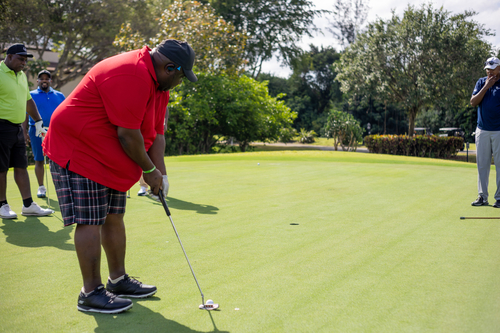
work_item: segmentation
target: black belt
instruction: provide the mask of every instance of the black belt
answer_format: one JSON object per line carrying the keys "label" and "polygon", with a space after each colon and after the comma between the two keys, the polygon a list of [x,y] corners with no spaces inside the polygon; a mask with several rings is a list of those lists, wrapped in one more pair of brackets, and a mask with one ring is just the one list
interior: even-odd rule
{"label": "black belt", "polygon": [[19,127],[23,124],[16,124],[4,119],[0,119],[1,124],[2,123],[5,123],[10,125]]}

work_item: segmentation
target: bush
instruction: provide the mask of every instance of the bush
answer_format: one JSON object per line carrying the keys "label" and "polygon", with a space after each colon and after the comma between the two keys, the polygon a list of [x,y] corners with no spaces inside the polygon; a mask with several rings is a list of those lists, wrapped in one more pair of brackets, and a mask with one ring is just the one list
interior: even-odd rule
{"label": "bush", "polygon": [[323,132],[326,137],[334,139],[334,149],[338,150],[339,143],[344,151],[356,151],[358,142],[362,140],[362,135],[364,131],[361,127],[359,121],[355,119],[353,115],[334,109],[330,109],[327,121],[323,129]]}
{"label": "bush", "polygon": [[412,156],[422,157],[445,158],[455,157],[457,153],[463,146],[465,140],[461,137],[444,137],[424,135],[418,135],[413,137],[402,135],[369,135],[364,138],[365,144],[370,153],[375,153]]}
{"label": "bush", "polygon": [[278,141],[283,134],[284,129],[290,128],[297,115],[293,112],[277,97],[270,97],[268,93],[267,82],[259,82],[244,75],[240,76],[233,76],[225,74],[215,75],[204,73],[197,73],[199,81],[195,83],[187,81],[172,90],[170,95],[168,129],[166,135],[166,155],[174,155],[210,153],[220,137],[233,138],[239,142],[240,149],[243,153],[252,141],[260,141],[265,142]]}
{"label": "bush", "polygon": [[280,130],[279,142],[286,143],[287,143],[293,140],[294,137],[297,136],[297,131],[293,128],[289,127],[285,127]]}
{"label": "bush", "polygon": [[315,142],[314,136],[315,137],[318,135],[312,130],[313,131],[308,131],[302,128],[300,131],[299,135],[300,137],[299,141],[302,143],[311,143]]}

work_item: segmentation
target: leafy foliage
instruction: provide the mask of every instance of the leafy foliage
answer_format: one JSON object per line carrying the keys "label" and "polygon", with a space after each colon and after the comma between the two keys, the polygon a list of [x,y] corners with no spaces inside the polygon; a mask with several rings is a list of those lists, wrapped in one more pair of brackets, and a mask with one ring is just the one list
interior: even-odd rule
{"label": "leafy foliage", "polygon": [[299,141],[302,143],[311,143],[315,142],[315,139],[314,139],[317,135],[317,133],[312,130],[313,131],[308,131],[302,128],[299,133]]}
{"label": "leafy foliage", "polygon": [[352,44],[355,40],[357,35],[360,31],[361,26],[364,22],[368,14],[368,5],[362,0],[336,0],[333,6],[334,7],[333,14],[333,19],[330,23],[330,27],[327,28],[333,35],[340,43],[342,47]]}
{"label": "leafy foliage", "polygon": [[355,119],[352,115],[345,112],[334,109],[332,109],[329,114],[323,131],[326,137],[334,139],[334,147],[337,151],[339,143],[343,150],[352,151],[356,151],[358,142],[363,140],[362,133],[363,135],[363,130],[358,120]]}
{"label": "leafy foliage", "polygon": [[401,19],[393,12],[392,18],[386,21],[379,19],[368,26],[367,31],[359,35],[356,41],[346,49],[337,68],[339,72],[337,78],[341,84],[342,91],[349,94],[351,101],[367,98],[371,98],[383,103],[394,104],[406,110],[409,116],[409,126],[408,133],[413,133],[416,115],[424,109],[437,105],[466,105],[470,97],[470,91],[482,71],[481,64],[482,59],[486,59],[491,50],[491,46],[481,38],[491,34],[482,25],[469,20],[476,12],[466,12],[462,14],[453,15],[441,8],[436,10],[429,4],[417,9],[409,5]]}
{"label": "leafy foliage", "polygon": [[287,79],[277,77],[267,74],[261,74],[258,79],[269,81],[269,91],[272,96],[276,96],[280,93],[284,93],[283,100],[294,111],[299,115],[294,123],[294,128],[298,129],[303,128],[316,131],[318,133],[322,130],[327,117],[327,110],[332,105],[340,104],[342,100],[342,94],[340,90],[340,84],[334,80],[337,74],[333,65],[341,56],[335,49],[329,47],[325,48],[319,48],[311,45],[309,51],[302,53],[291,61],[293,72],[292,76]]}
{"label": "leafy foliage", "polygon": [[266,83],[260,83],[244,75],[240,76],[228,75],[223,73],[217,75],[202,73],[198,75],[199,81],[195,83],[186,82],[176,88],[172,94],[172,101],[169,108],[170,112],[167,135],[166,134],[168,154],[182,154],[205,153],[211,152],[218,139],[223,138],[227,139],[234,138],[239,142],[241,151],[245,151],[251,141],[276,141],[280,139],[284,129],[290,129],[296,114],[292,112],[285,106],[284,102],[269,96]]}
{"label": "leafy foliage", "polygon": [[49,49],[59,52],[60,56],[55,72],[52,76],[53,85],[56,89],[84,74],[96,63],[103,59],[116,53],[116,49],[111,44],[121,24],[127,17],[128,7],[119,0],[6,0],[1,4],[2,20],[0,27],[0,40],[6,43],[12,43],[23,42],[36,48],[42,58],[45,51]]}
{"label": "leafy foliage", "polygon": [[284,64],[289,64],[290,60],[300,53],[300,49],[297,45],[297,41],[304,35],[312,37],[312,32],[317,31],[312,20],[326,11],[314,10],[312,1],[308,0],[206,0],[215,8],[216,12],[229,22],[233,23],[237,31],[248,34],[249,38],[245,57],[248,61],[251,74],[255,79],[259,75],[264,61],[271,59],[276,52]]}
{"label": "leafy foliage", "polygon": [[280,135],[278,141],[283,143],[287,143],[291,141],[297,135],[297,131],[294,128],[290,127],[283,127],[280,131]]}
{"label": "leafy foliage", "polygon": [[424,157],[444,158],[448,158],[456,155],[459,150],[463,147],[464,141],[463,137],[450,136],[452,137],[445,137],[422,135],[411,136],[401,135],[371,135],[364,138],[366,147],[373,153],[400,155]]}
{"label": "leafy foliage", "polygon": [[218,73],[224,71],[230,73],[240,73],[245,63],[243,56],[247,38],[245,32],[237,32],[231,23],[216,15],[214,9],[209,5],[194,1],[184,1],[178,0],[164,10],[158,22],[158,33],[154,36],[149,36],[138,31],[134,31],[131,23],[123,24],[121,29],[115,40],[114,44],[123,50],[130,50],[140,48],[144,45],[155,45],[168,38],[188,41],[196,54],[196,65],[199,70],[209,73]]}
{"label": "leafy foliage", "polygon": [[[26,76],[34,78],[38,78],[38,74],[41,70],[45,69],[49,66],[50,62],[42,60],[43,59],[35,59],[27,62],[27,67]],[[29,84],[30,89],[34,89],[37,87],[30,81],[28,81],[28,86]]]}

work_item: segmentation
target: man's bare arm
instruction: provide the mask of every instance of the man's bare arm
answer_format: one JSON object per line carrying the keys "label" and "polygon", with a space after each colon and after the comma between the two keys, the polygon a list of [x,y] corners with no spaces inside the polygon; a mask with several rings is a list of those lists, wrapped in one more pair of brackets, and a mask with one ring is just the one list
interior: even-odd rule
{"label": "man's bare arm", "polygon": [[163,180],[162,176],[162,172],[158,170],[158,166],[152,161],[145,149],[144,144],[144,140],[139,129],[129,129],[121,127],[117,127],[117,132],[120,143],[127,155],[142,168],[143,171],[148,171],[156,167],[154,171],[147,173],[143,173],[144,180],[151,188],[154,194],[157,194]]}

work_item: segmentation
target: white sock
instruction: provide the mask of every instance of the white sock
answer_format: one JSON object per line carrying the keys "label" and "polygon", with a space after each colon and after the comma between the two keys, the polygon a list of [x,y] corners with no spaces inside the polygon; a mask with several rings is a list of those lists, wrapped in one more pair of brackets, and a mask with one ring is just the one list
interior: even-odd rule
{"label": "white sock", "polygon": [[120,281],[124,279],[125,275],[123,275],[119,277],[118,278],[113,280],[109,277],[108,278],[111,283],[115,284]]}
{"label": "white sock", "polygon": [[82,287],[81,291],[87,298],[92,291],[88,293],[86,293],[84,287]]}

